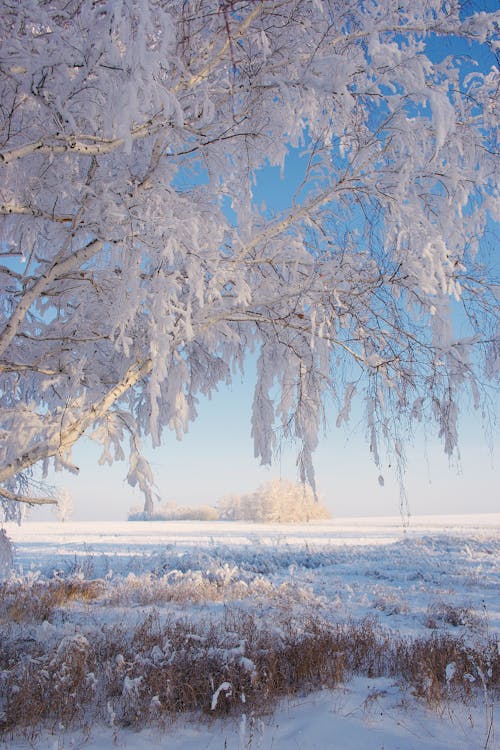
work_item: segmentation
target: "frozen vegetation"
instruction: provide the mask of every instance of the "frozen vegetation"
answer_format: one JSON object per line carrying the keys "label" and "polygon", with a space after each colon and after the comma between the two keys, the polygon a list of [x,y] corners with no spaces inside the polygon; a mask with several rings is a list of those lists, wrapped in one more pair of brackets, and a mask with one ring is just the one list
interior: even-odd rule
{"label": "frozen vegetation", "polygon": [[161,746],[174,750],[228,749],[369,748],[430,750],[498,747],[495,731],[495,702],[498,697],[500,605],[499,596],[500,514],[479,516],[413,518],[406,527],[399,518],[330,520],[301,525],[248,524],[243,522],[31,523],[6,528],[14,544],[14,569],[4,568],[0,606],[0,679],[2,748],[122,747],[132,750]]}

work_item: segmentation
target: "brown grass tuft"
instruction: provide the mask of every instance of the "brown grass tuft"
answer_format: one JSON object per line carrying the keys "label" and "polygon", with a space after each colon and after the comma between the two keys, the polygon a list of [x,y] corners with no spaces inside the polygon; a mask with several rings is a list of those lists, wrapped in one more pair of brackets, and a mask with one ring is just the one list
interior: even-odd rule
{"label": "brown grass tuft", "polygon": [[50,621],[54,611],[71,601],[91,601],[101,596],[105,588],[104,582],[99,580],[89,580],[72,579],[64,580],[56,579],[49,581],[18,584],[10,582],[0,583],[0,622],[37,622]]}

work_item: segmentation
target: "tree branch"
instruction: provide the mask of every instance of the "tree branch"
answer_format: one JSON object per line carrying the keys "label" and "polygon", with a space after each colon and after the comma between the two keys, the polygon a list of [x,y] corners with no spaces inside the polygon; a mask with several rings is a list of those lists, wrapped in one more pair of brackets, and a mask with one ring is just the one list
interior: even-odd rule
{"label": "tree branch", "polygon": [[49,220],[58,223],[69,223],[73,222],[75,217],[71,215],[58,215],[50,213],[34,207],[18,205],[9,203],[7,204],[0,204],[0,214],[5,215],[26,215]]}
{"label": "tree branch", "polygon": [[43,292],[49,284],[77,266],[85,262],[95,255],[102,248],[104,243],[100,240],[94,240],[62,261],[57,259],[47,273],[41,275],[31,288],[24,293],[20,301],[0,335],[0,356],[2,356],[15,336],[20,325],[26,314],[34,302]]}
{"label": "tree branch", "polygon": [[57,499],[48,497],[28,497],[14,493],[0,486],[0,496],[10,501],[25,503],[31,505],[40,505],[57,504]]}
{"label": "tree branch", "polygon": [[57,431],[56,435],[42,444],[36,446],[0,470],[0,483],[4,482],[41,460],[50,458],[69,449],[84,433],[93,423],[108,412],[111,407],[123,394],[151,372],[153,364],[152,359],[148,359],[138,362],[129,367],[122,380],[111,388],[103,398],[86,410],[80,418],[72,422],[69,426]]}
{"label": "tree branch", "polygon": [[[108,154],[125,144],[125,138],[108,139],[91,135],[66,135],[58,133],[53,134],[11,150],[0,152],[0,164],[7,164],[38,152],[43,153],[59,154],[71,152],[92,156]],[[130,137],[132,141],[144,138],[157,133],[167,127],[171,127],[171,122],[163,120],[157,121],[158,114],[143,124],[131,130]]]}

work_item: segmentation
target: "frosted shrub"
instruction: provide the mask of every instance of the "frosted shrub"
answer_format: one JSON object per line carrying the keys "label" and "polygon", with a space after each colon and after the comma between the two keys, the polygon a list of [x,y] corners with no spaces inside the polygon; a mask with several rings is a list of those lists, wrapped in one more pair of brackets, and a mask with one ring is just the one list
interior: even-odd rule
{"label": "frosted shrub", "polygon": [[307,485],[286,480],[271,480],[258,488],[255,492],[242,495],[232,495],[222,500],[219,504],[220,517],[229,520],[283,523],[301,523],[316,520],[330,518],[330,514],[326,507],[315,499],[312,489]]}

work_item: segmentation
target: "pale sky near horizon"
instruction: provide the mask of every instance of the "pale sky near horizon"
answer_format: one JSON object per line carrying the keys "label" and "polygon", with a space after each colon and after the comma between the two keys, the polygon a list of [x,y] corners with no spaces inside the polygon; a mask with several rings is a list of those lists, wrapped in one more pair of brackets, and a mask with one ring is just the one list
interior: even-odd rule
{"label": "pale sky near horizon", "polygon": [[[250,371],[248,379],[237,378],[231,387],[223,387],[209,400],[200,403],[199,416],[180,443],[171,432],[166,433],[163,447],[145,451],[154,468],[158,491],[163,502],[173,501],[181,505],[214,504],[225,495],[253,491],[259,484],[274,478],[298,479],[292,447],[288,447],[271,468],[261,467],[253,455],[253,446],[250,435],[250,417],[252,387]],[[482,434],[479,418],[469,415],[461,424],[461,463],[450,465],[440,443],[430,428],[426,442],[422,433],[417,435],[414,448],[409,449],[406,484],[411,515],[500,512],[500,455],[498,438],[492,455]],[[356,427],[354,423],[346,428],[331,427],[314,455],[318,489],[321,498],[334,517],[399,515],[399,486],[389,468],[378,469],[372,461],[362,425]],[[68,489],[74,500],[73,520],[124,520],[130,508],[143,502],[139,492],[129,487],[125,480],[127,470],[125,463],[117,463],[110,467],[97,465],[98,448],[86,440],[74,449],[74,461],[81,468],[78,477],[65,472],[52,477],[57,486]],[[31,520],[55,520],[54,512],[44,509],[30,514]],[[383,473],[385,485],[379,486],[378,477]]]}

